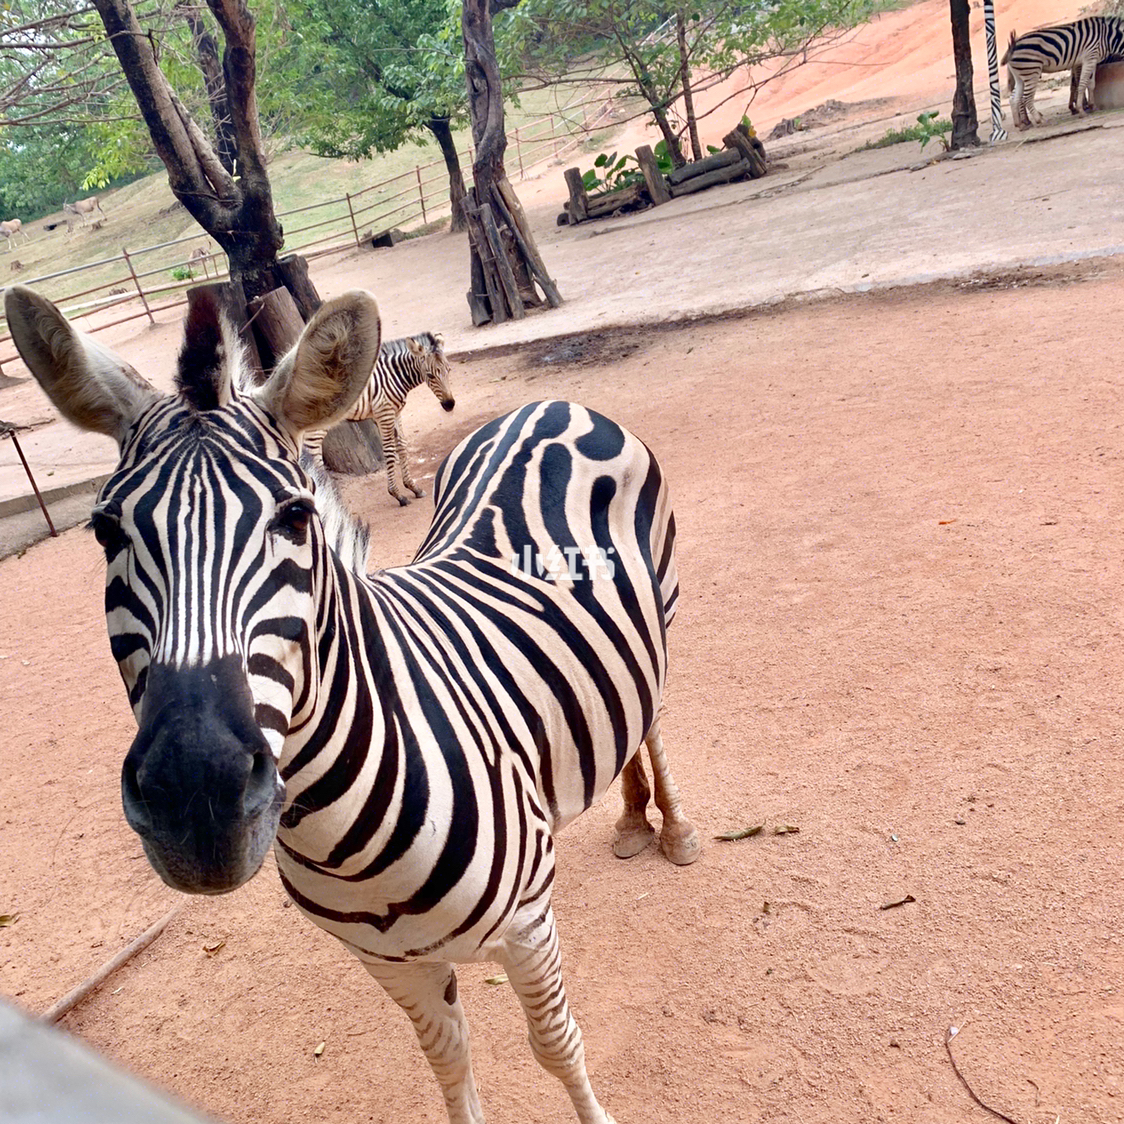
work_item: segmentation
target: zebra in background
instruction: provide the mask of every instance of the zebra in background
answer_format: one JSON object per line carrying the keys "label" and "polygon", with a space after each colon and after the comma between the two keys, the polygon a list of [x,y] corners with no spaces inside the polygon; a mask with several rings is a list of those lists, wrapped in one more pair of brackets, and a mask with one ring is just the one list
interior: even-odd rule
{"label": "zebra in background", "polygon": [[[415,336],[386,341],[382,345],[369,381],[343,420],[359,421],[373,418],[377,426],[385,458],[388,491],[403,507],[410,503],[402,488],[408,488],[419,498],[426,494],[412,479],[400,415],[409,392],[425,382],[447,412],[455,408],[455,399],[448,386],[449,364],[443,350],[443,337],[431,332],[425,332]],[[311,457],[322,461],[324,430],[304,434],[304,448]]]}
{"label": "zebra in background", "polygon": [[482,1123],[453,963],[498,960],[524,1008],[534,1057],[565,1084],[581,1124],[612,1124],[587,1081],[581,1034],[566,1001],[551,894],[555,871],[554,835],[622,777],[624,805],[613,850],[623,858],[640,852],[654,835],[646,815],[650,792],[638,746],[648,747],[666,857],[683,865],[699,856],[699,835],[684,815],[663,748],[658,717],[667,666],[666,633],[678,601],[673,512],[660,466],[641,440],[601,415],[566,402],[537,402],[491,422],[462,441],[437,471],[433,525],[411,564],[367,575],[364,533],[305,472],[297,458],[302,434],[343,418],[366,384],[380,346],[377,307],[368,293],[352,292],[322,306],[263,387],[241,396],[237,335],[206,294],[189,312],[174,395],[164,396],[30,289],[15,285],[6,291],[7,320],[20,353],[54,404],[72,423],[117,439],[121,461],[99,494],[90,524],[106,555],[109,640],[139,726],[121,772],[124,812],[163,881],[184,892],[217,893],[236,889],[255,874],[273,842],[283,886],[305,915],[342,941],[409,1016],[444,1094],[450,1124]]}
{"label": "zebra in background", "polygon": [[1097,64],[1111,55],[1124,53],[1124,21],[1114,17],[1087,17],[1068,24],[1035,30],[1017,38],[1013,32],[1009,46],[1002,61],[1007,65],[1012,117],[1015,125],[1022,130],[1042,123],[1042,115],[1033,108],[1034,96],[1041,74],[1078,68],[1080,72],[1076,90],[1071,92],[1071,109],[1075,112],[1083,101],[1090,113],[1096,108],[1093,97]]}

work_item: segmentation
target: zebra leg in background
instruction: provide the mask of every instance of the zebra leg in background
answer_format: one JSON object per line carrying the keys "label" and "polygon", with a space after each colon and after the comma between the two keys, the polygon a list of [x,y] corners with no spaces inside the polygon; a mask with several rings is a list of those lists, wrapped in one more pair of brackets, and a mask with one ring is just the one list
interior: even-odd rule
{"label": "zebra leg in background", "polygon": [[1034,108],[1034,99],[1038,82],[1041,76],[1041,72],[1028,74],[1022,81],[1023,94],[1022,99],[1022,107],[1027,127],[1041,125],[1044,120],[1044,116]]}
{"label": "zebra leg in background", "polygon": [[626,765],[621,775],[622,793],[624,804],[624,811],[615,826],[614,853],[618,858],[630,858],[644,850],[650,842],[655,832],[647,818],[646,810],[651,794],[644,768],[642,755],[638,752]]}
{"label": "zebra leg in background", "polygon": [[581,1124],[615,1124],[612,1118],[598,1103],[588,1080],[581,1032],[568,1005],[561,969],[561,957],[553,910],[539,899],[520,911],[504,939],[504,952],[501,961],[509,981],[521,1002],[529,1028],[529,1041],[535,1057],[545,1070],[562,1081],[571,1099]]}
{"label": "zebra leg in background", "polygon": [[697,830],[682,812],[679,791],[670,770],[662,744],[658,714],[645,740],[652,764],[656,804],[664,817],[660,835],[661,848],[668,859],[678,865],[688,865],[698,858],[701,848]]}
{"label": "zebra leg in background", "polygon": [[402,483],[404,487],[409,488],[418,499],[425,496],[425,491],[414,482],[410,472],[408,452],[405,436],[401,421],[401,414],[394,421],[394,436],[398,452]]}
{"label": "zebra leg in background", "polygon": [[985,33],[989,80],[992,129],[989,143],[994,144],[1007,138],[1007,134],[1002,125],[1002,112],[995,31],[994,10],[994,0],[984,0]]}
{"label": "zebra leg in background", "polygon": [[375,963],[364,961],[364,966],[411,1019],[422,1049],[443,1092],[450,1124],[484,1124],[484,1118],[477,1094],[471,1064],[468,1027],[457,992],[457,982],[453,966],[447,962]]}
{"label": "zebra leg in background", "polygon": [[403,454],[398,445],[399,433],[396,415],[387,416],[382,413],[375,418],[382,444],[386,465],[387,487],[389,494],[396,499],[401,506],[407,506],[410,502],[408,497],[403,493],[400,475],[400,460]]}
{"label": "zebra leg in background", "polygon": [[1083,62],[1079,84],[1077,102],[1088,113],[1094,112],[1096,107],[1094,97],[1097,62],[1095,58],[1088,57]]}

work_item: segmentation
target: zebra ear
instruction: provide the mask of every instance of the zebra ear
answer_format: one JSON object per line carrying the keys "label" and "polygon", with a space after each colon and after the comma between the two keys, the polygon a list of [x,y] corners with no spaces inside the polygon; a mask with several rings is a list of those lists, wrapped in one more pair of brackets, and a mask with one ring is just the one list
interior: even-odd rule
{"label": "zebra ear", "polygon": [[370,293],[354,290],[322,305],[305,327],[295,347],[279,362],[270,378],[255,395],[260,404],[296,436],[308,430],[326,429],[345,416],[369,380],[379,351],[381,330],[377,305]]}
{"label": "zebra ear", "polygon": [[18,284],[5,291],[5,312],[13,340],[29,370],[61,414],[78,427],[110,436],[120,443],[139,414],[161,395],[126,362],[89,336],[75,329],[51,301]]}

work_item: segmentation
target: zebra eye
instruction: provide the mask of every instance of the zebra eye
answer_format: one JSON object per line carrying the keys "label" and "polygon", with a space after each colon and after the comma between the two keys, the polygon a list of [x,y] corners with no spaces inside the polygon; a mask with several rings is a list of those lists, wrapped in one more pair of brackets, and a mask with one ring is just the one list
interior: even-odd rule
{"label": "zebra eye", "polygon": [[311,500],[300,498],[287,503],[277,511],[271,525],[271,529],[289,539],[296,545],[303,545],[307,540],[308,528],[315,509]]}
{"label": "zebra eye", "polygon": [[93,532],[96,539],[105,552],[108,562],[112,560],[121,550],[128,547],[129,541],[117,518],[103,512],[95,512],[92,516],[88,526]]}

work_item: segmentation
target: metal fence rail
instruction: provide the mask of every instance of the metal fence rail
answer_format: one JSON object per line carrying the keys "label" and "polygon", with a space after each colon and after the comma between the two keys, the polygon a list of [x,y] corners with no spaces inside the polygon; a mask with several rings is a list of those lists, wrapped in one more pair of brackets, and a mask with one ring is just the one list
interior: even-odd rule
{"label": "metal fence rail", "polygon": [[[81,318],[83,331],[93,333],[146,317],[154,324],[156,315],[187,304],[181,292],[205,279],[219,279],[230,276],[225,253],[207,243],[208,259],[192,263],[190,250],[202,247],[207,235],[201,231],[157,245],[123,250],[120,255],[21,281],[34,286],[61,307],[70,319]],[[444,160],[435,160],[340,197],[277,213],[277,218],[286,226],[284,252],[316,258],[361,247],[366,238],[394,227],[408,230],[427,225],[450,211]],[[577,148],[589,131],[603,124],[613,107],[610,89],[580,106],[580,119],[566,118],[565,111],[537,119],[510,132],[507,158],[513,177],[522,180],[535,173],[545,162]],[[0,308],[0,375],[4,374],[4,364],[18,360],[7,325]],[[101,270],[101,281],[79,290],[68,289],[67,279]],[[470,183],[473,154],[471,146],[458,154]],[[110,310],[117,310],[124,315],[106,317]],[[282,222],[291,216],[299,226]]]}

